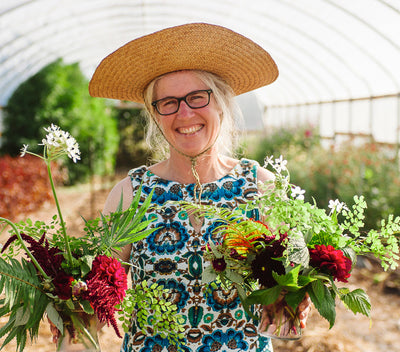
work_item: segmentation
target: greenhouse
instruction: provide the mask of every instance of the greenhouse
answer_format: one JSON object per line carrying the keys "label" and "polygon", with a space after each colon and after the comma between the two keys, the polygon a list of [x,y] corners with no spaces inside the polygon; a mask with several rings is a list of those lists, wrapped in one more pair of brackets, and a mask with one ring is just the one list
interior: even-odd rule
{"label": "greenhouse", "polygon": [[260,107],[261,114],[253,111],[249,112],[247,128],[255,131],[264,126],[291,124],[306,121],[319,125],[322,136],[332,138],[337,134],[356,134],[371,135],[377,142],[394,143],[399,141],[400,46],[399,5],[395,0],[359,0],[351,1],[327,0],[215,1],[157,1],[45,0],[26,1],[20,0],[4,0],[0,6],[1,41],[0,62],[0,107],[5,106],[9,97],[18,85],[49,63],[60,57],[67,62],[77,62],[89,78],[103,57],[132,39],[166,27],[189,22],[205,22],[223,25],[249,37],[266,49],[278,63],[280,74],[279,79],[272,85],[254,92]]}
{"label": "greenhouse", "polygon": [[[368,203],[361,221],[368,231],[382,224],[382,219],[389,218],[388,223],[400,214],[400,0],[53,0],[0,0],[0,216],[20,221],[22,215],[50,218],[54,205],[36,164],[30,159],[19,158],[20,145],[24,154],[36,138],[43,138],[43,127],[53,121],[70,131],[79,142],[82,154],[81,165],[53,164],[55,184],[61,188],[61,198],[66,204],[67,221],[74,232],[82,218],[94,218],[101,211],[111,187],[133,167],[137,167],[159,157],[144,141],[143,105],[120,100],[92,98],[88,93],[88,83],[102,59],[131,40],[168,28],[189,23],[207,23],[225,27],[250,39],[267,51],[277,64],[279,76],[273,83],[235,97],[245,119],[239,128],[243,138],[234,155],[256,161],[261,165],[267,159],[282,165],[288,160],[291,179],[301,188],[293,188],[303,199],[304,187],[307,201],[322,208],[352,203],[355,195],[363,195]],[[382,271],[375,258],[359,259],[351,287],[362,286],[371,297],[372,311],[370,318],[351,314],[338,303],[336,322],[332,328],[317,315],[327,307],[313,309],[302,338],[294,341],[272,340],[275,352],[342,352],[397,351],[400,328],[400,271]],[[25,351],[55,351],[49,327],[45,324],[39,330],[39,339],[31,343],[29,337]],[[241,351],[237,337],[215,337],[214,343],[204,340],[199,352],[223,350],[221,346],[230,343],[228,351]],[[98,333],[103,351],[119,351],[122,341],[109,326]],[[195,269],[181,276],[196,276],[197,249],[169,262],[161,260],[153,265],[166,270],[189,256]],[[191,338],[204,328],[211,313],[197,311],[187,317],[193,329]],[[14,351],[21,342],[6,340],[6,316],[0,316],[0,350]],[[221,320],[213,328],[227,328],[233,334],[244,329],[228,319],[230,308],[224,306]],[[176,351],[163,338],[140,351]],[[195,168],[198,155],[191,158],[195,198],[197,185],[202,186]],[[6,242],[8,234],[0,225],[0,250]],[[20,311],[16,317],[26,323],[29,318]],[[392,238],[386,244],[396,253]],[[177,113],[183,100],[187,97],[177,99]],[[400,263],[395,253],[389,260]],[[0,306],[5,303],[0,291]],[[400,221],[396,218],[393,233]]]}

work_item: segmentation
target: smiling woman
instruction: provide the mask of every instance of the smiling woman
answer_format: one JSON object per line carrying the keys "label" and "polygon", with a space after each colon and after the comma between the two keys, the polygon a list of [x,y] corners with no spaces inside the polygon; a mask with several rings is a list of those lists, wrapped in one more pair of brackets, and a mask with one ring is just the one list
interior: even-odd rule
{"label": "smiling woman", "polygon": [[[193,202],[234,209],[258,193],[258,183],[271,179],[272,174],[252,160],[237,160],[232,155],[236,129],[234,96],[271,83],[279,76],[276,64],[266,51],[246,37],[222,27],[203,23],[195,23],[170,28],[133,40],[104,59],[94,73],[89,89],[93,96],[132,100],[145,103],[148,121],[148,139],[157,150],[166,151],[164,159],[155,164],[134,169],[112,189],[105,204],[104,213],[112,212],[117,206],[122,193],[125,208],[129,205],[142,184],[144,197],[154,189],[152,203],[156,206],[147,212],[147,217],[154,219],[150,226],[157,229],[146,240],[125,247],[119,254],[124,261],[132,263],[132,278],[134,283],[146,280],[163,285],[171,294],[171,302],[175,304],[183,317],[185,334],[180,346],[182,351],[272,351],[271,340],[257,335],[257,322],[246,316],[236,289],[227,289],[217,285],[208,288],[202,283],[203,265],[203,248],[211,239],[215,244],[221,240],[213,231],[220,224],[211,218],[195,215],[180,205],[180,201]],[[121,351],[168,351],[168,339],[141,333],[141,321],[134,320],[130,333],[126,334]],[[309,308],[307,304],[303,315],[305,320]]]}

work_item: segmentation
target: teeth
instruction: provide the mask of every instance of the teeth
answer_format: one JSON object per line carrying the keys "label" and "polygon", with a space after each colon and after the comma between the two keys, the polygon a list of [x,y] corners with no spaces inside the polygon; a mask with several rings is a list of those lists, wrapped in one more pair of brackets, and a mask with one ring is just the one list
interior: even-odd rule
{"label": "teeth", "polygon": [[192,134],[198,131],[203,127],[199,125],[196,126],[194,126],[186,128],[179,128],[178,131],[183,134]]}

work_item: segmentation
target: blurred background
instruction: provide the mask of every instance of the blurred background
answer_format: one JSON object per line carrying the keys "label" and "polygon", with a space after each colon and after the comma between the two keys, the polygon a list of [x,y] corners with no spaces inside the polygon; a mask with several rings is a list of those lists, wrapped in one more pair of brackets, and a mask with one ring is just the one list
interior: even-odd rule
{"label": "blurred background", "polygon": [[[28,217],[49,221],[55,212],[45,171],[39,159],[18,156],[21,146],[28,143],[32,149],[45,136],[43,128],[53,123],[72,134],[80,145],[83,160],[76,164],[67,162],[52,165],[60,193],[60,199],[69,230],[78,235],[83,227],[82,218],[98,217],[110,188],[132,168],[150,163],[155,154],[145,146],[142,107],[130,102],[91,98],[87,90],[88,80],[103,57],[134,38],[168,27],[190,22],[206,22],[225,26],[252,39],[267,50],[276,61],[280,72],[278,80],[271,85],[237,97],[244,116],[241,144],[237,156],[257,159],[262,166],[265,156],[273,155],[287,159],[292,182],[305,189],[307,201],[315,199],[320,207],[327,207],[329,200],[338,198],[351,206],[353,194],[364,195],[368,204],[365,230],[375,227],[390,214],[400,215],[400,180],[399,159],[400,125],[400,2],[396,0],[201,0],[2,0],[0,4],[0,216],[17,220]],[[400,333],[400,272],[382,272],[372,257],[359,262],[350,281],[352,285],[366,289],[372,300],[372,319],[352,315],[339,306],[336,326],[332,329],[316,314],[312,314],[303,338],[295,342],[274,342],[276,351],[364,351],[400,351],[397,343]],[[54,351],[46,322],[39,340],[25,351]],[[100,334],[104,351],[118,351],[121,343],[107,328]],[[9,235],[4,229],[0,234],[0,243],[4,244]],[[15,351],[15,345],[9,344],[3,351]]]}

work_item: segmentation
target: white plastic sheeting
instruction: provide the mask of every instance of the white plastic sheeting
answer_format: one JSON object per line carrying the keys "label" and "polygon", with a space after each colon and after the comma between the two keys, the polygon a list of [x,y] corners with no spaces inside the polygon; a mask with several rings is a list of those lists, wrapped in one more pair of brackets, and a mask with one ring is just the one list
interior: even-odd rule
{"label": "white plastic sheeting", "polygon": [[[101,58],[133,38],[167,27],[188,22],[207,22],[222,25],[248,36],[269,51],[278,64],[280,75],[276,82],[255,92],[261,103],[266,106],[265,124],[281,124],[304,119],[320,124],[321,128],[328,135],[338,131],[376,133],[381,124],[379,119],[388,118],[389,125],[393,119],[390,139],[384,131],[384,140],[399,141],[396,132],[399,126],[400,58],[400,1],[392,0],[186,0],[2,0],[0,6],[0,106],[6,105],[8,99],[18,85],[49,63],[60,57],[66,62],[80,62],[81,67],[89,78]],[[361,100],[358,106],[353,100],[387,95],[391,98]],[[354,121],[356,116],[363,116],[360,122]]]}

